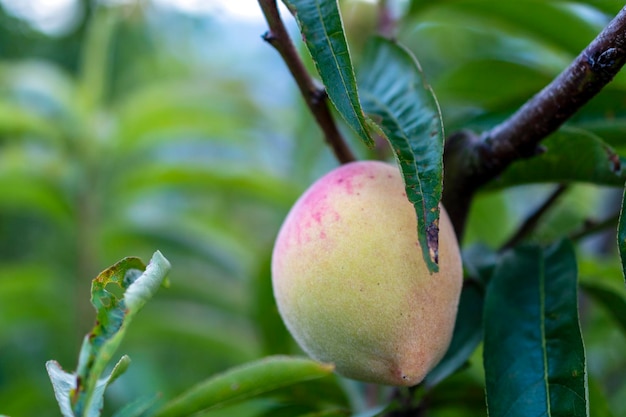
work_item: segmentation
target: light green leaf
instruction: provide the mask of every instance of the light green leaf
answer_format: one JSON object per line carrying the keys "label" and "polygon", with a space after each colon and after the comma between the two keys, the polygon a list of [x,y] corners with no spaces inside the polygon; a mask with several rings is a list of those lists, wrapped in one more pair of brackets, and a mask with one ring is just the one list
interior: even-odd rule
{"label": "light green leaf", "polygon": [[288,207],[294,202],[298,195],[298,188],[289,182],[263,171],[250,169],[245,171],[231,166],[196,166],[192,165],[153,163],[155,164],[146,164],[118,178],[116,192],[124,192],[135,193],[139,191],[156,187],[161,189],[166,186],[174,186],[178,191],[188,189],[200,189],[204,192],[215,191],[234,193],[238,195],[248,196],[269,204]]}
{"label": "light green leaf", "polygon": [[47,371],[52,383],[56,399],[59,405],[61,412],[64,417],[75,417],[70,400],[70,394],[76,387],[76,375],[65,372],[56,361],[48,361],[46,364]]}
{"label": "light green leaf", "polygon": [[41,139],[49,140],[56,144],[61,144],[62,133],[57,124],[31,110],[10,103],[0,102],[0,135],[11,138],[15,135],[24,135],[22,134],[34,135]]}
{"label": "light green leaf", "polygon": [[328,96],[347,123],[368,146],[373,146],[373,141],[370,136],[359,100],[354,72],[337,0],[282,0],[295,16],[309,51],[325,86]]}
{"label": "light green leaf", "polygon": [[98,379],[93,393],[91,405],[84,415],[87,417],[100,417],[101,412],[104,404],[104,394],[107,387],[125,372],[130,363],[130,359],[128,356],[124,355],[118,362],[111,373],[107,377]]}
{"label": "light green leaf", "polygon": [[[496,2],[489,0],[466,0],[462,1],[450,2],[453,9],[469,15],[478,15],[494,22],[494,25],[508,25],[511,29],[531,33],[545,43],[568,52],[575,56],[597,35],[603,24],[608,23],[608,18],[603,22],[599,24],[597,17],[592,14],[590,9],[583,13],[578,9],[564,5],[565,2],[540,0],[519,0],[511,2]],[[558,25],[552,24],[559,21]]]}
{"label": "light green leaf", "polygon": [[118,14],[122,8],[109,8],[102,6],[97,6],[89,24],[82,51],[79,86],[79,96],[81,109],[87,113],[94,110],[103,104],[108,87],[110,67],[109,60],[111,56],[110,49],[114,33],[118,20]]}
{"label": "light green leaf", "polygon": [[281,356],[274,356],[246,364],[212,377],[187,391],[165,405],[157,411],[154,417],[185,417],[197,412],[252,398],[280,388],[304,381],[322,377],[330,374],[333,370],[333,366],[316,362],[306,359]]}
{"label": "light green leaf", "polygon": [[128,404],[116,412],[112,417],[140,417],[153,406],[156,404],[160,397],[160,394],[151,394],[149,395],[143,396],[132,402]]}
{"label": "light green leaf", "polygon": [[347,410],[342,410],[339,409],[335,410],[328,410],[303,414],[302,414],[298,417],[347,417],[351,415],[351,413]]}
{"label": "light green leaf", "polygon": [[363,107],[367,113],[381,120],[380,125],[394,151],[404,177],[406,192],[409,201],[414,205],[418,221],[417,233],[424,258],[431,271],[438,271],[438,247],[439,204],[442,192],[443,148],[444,134],[440,111],[432,89],[426,83],[418,63],[408,50],[391,41],[377,37],[370,41],[363,60],[363,68],[359,74],[359,84],[362,93]]}
{"label": "light green leaf", "polygon": [[47,366],[54,388],[56,397],[63,413],[73,412],[64,416],[91,417],[98,417],[101,411],[104,392],[107,386],[124,372],[130,361],[127,356],[123,356],[108,376],[104,378],[100,377],[120,343],[128,325],[134,316],[163,283],[170,267],[169,262],[157,251],[146,268],[139,258],[126,258],[99,274],[92,283],[92,302],[97,312],[96,326],[85,338],[81,349],[76,374],[63,372],[56,362],[48,361]]}
{"label": "light green leaf", "polygon": [[578,321],[577,290],[577,267],[574,249],[569,242],[563,241],[546,249],[536,246],[523,246],[505,254],[496,269],[487,289],[484,314],[485,337],[484,342],[484,361],[486,380],[487,403],[490,417],[541,416],[589,416],[585,351]]}
{"label": "light green leaf", "polygon": [[[210,83],[194,79],[186,80],[166,82],[161,80],[151,85],[143,86],[130,93],[117,103],[114,109],[119,121],[119,137],[125,145],[120,151],[127,152],[129,147],[147,141],[151,144],[171,138],[180,139],[181,134],[195,133],[210,137],[228,137],[230,142],[242,142],[241,129],[233,129],[245,119],[258,117],[258,110],[249,101],[244,100],[245,95],[235,95],[232,90],[238,86],[220,85],[223,90],[218,89]],[[207,100],[207,97],[220,96],[220,101]]]}

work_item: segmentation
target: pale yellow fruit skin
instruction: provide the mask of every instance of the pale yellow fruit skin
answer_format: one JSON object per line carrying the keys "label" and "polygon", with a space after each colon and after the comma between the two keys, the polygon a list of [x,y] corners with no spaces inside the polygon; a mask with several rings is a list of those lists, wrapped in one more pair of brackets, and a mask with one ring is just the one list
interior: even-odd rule
{"label": "pale yellow fruit skin", "polygon": [[305,352],[318,361],[335,363],[337,372],[349,378],[388,385],[411,386],[419,383],[441,358],[449,345],[455,321],[462,282],[462,266],[457,240],[445,210],[441,209],[439,248],[439,273],[429,274],[417,240],[415,210],[407,199],[402,178],[396,166],[377,161],[362,161],[343,165],[321,178],[300,197],[286,218],[275,243],[272,262],[273,288],[279,311],[290,332]]}

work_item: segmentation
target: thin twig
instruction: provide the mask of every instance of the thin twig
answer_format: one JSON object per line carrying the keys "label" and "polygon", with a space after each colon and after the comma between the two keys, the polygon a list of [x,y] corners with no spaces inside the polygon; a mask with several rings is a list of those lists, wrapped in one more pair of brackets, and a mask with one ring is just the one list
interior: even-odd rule
{"label": "thin twig", "polygon": [[568,188],[566,185],[559,185],[547,199],[530,215],[526,219],[514,235],[502,246],[501,250],[509,249],[515,246],[522,241],[533,232],[541,219],[556,202],[559,198]]}
{"label": "thin twig", "polygon": [[339,131],[330,111],[328,99],[325,90],[317,85],[306,69],[292,41],[282,20],[275,0],[258,0],[260,6],[270,29],[263,35],[263,39],[275,48],[283,59],[297,84],[306,103],[324,133],[326,141],[331,147],[337,159],[342,163],[352,162],[356,159]]}
{"label": "thin twig", "polygon": [[585,221],[585,224],[582,229],[572,234],[568,237],[573,241],[577,241],[596,233],[601,232],[610,227],[617,227],[619,216],[619,212],[605,219],[600,221],[590,220]]}
{"label": "thin twig", "polygon": [[388,0],[379,0],[378,5],[378,33],[382,36],[389,39],[394,39],[396,35],[397,27],[397,20],[392,11]]}
{"label": "thin twig", "polygon": [[626,62],[626,7],[624,7],[602,32],[598,35],[564,71],[539,93],[533,97],[508,119],[482,135],[478,136],[468,132],[462,132],[446,145],[446,161],[449,166],[452,160],[459,165],[446,170],[446,188],[444,188],[444,205],[455,210],[448,210],[458,236],[462,236],[471,199],[476,190],[499,175],[512,163],[517,160],[530,157],[542,152],[539,142],[555,131],[612,80]]}

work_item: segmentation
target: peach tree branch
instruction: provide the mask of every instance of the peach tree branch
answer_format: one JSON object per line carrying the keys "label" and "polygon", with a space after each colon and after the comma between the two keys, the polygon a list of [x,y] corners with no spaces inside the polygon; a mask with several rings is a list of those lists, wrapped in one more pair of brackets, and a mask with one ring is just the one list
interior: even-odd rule
{"label": "peach tree branch", "polygon": [[443,201],[451,217],[458,236],[462,236],[469,207],[473,194],[482,186],[499,175],[514,161],[534,156],[542,152],[540,142],[555,131],[612,80],[626,62],[626,7],[624,7],[610,23],[580,54],[563,72],[541,91],[529,100],[510,117],[495,127],[479,136],[467,131],[457,132],[448,139],[446,146],[445,182]]}
{"label": "peach tree branch", "polygon": [[291,39],[283,22],[275,0],[257,0],[268,24],[269,30],[263,35],[263,39],[275,48],[286,64],[316,121],[324,133],[326,142],[330,145],[338,161],[342,163],[352,162],[356,159],[339,131],[331,113],[326,92],[323,88],[318,86],[306,69]]}

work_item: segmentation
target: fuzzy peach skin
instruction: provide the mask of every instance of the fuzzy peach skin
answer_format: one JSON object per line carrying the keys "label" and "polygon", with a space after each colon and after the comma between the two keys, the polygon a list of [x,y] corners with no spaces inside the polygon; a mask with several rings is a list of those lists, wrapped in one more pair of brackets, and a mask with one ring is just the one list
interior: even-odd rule
{"label": "fuzzy peach skin", "polygon": [[442,357],[450,343],[455,321],[462,282],[462,268],[459,247],[448,216],[442,207],[440,219],[439,273],[429,274],[417,240],[415,211],[407,199],[401,174],[396,166],[377,161],[362,161],[343,165],[318,180],[297,201],[282,225],[275,244],[272,262],[272,276],[274,293],[280,313],[289,330],[302,349],[314,359],[335,364],[337,372],[349,378],[388,385],[411,386],[420,382]]}

